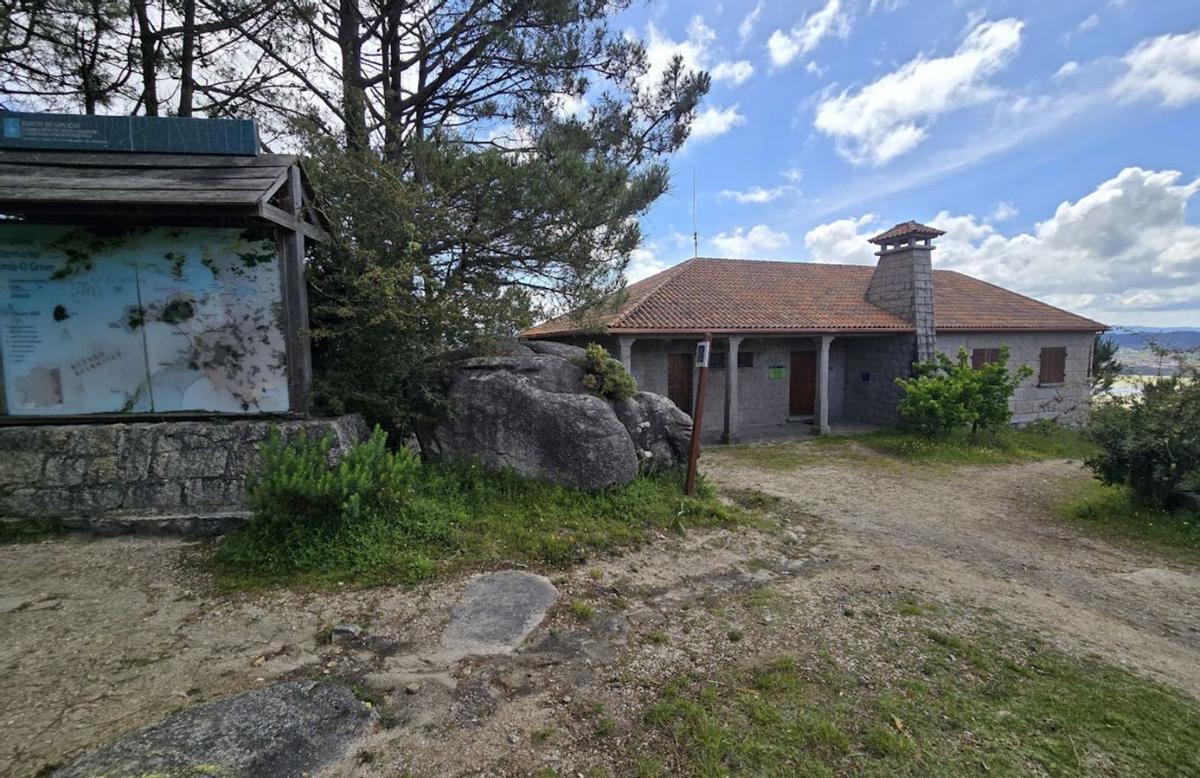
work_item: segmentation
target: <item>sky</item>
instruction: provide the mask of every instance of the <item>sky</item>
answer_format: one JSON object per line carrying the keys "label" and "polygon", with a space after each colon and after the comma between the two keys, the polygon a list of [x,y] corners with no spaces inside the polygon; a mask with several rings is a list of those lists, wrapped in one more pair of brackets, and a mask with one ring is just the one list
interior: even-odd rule
{"label": "sky", "polygon": [[713,86],[699,110],[688,144],[671,158],[672,188],[641,221],[645,239],[627,273],[633,282],[693,256],[693,181],[700,256],[874,264],[869,237],[909,218],[946,230],[934,254],[934,266],[961,271],[1116,326],[1200,326],[1200,0],[988,1],[864,0],[652,0],[629,9],[616,20],[626,34],[645,40],[651,65],[660,68],[676,53],[713,76]]}

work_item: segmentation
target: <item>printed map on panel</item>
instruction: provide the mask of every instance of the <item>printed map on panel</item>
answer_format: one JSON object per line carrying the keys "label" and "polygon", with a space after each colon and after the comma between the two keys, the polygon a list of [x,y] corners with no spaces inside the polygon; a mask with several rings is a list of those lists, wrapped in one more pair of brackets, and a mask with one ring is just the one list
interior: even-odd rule
{"label": "printed map on panel", "polygon": [[16,416],[119,412],[211,411],[240,413],[287,411],[288,400],[279,270],[273,238],[227,228],[157,228],[108,232],[61,226],[0,225],[0,356],[7,412]]}

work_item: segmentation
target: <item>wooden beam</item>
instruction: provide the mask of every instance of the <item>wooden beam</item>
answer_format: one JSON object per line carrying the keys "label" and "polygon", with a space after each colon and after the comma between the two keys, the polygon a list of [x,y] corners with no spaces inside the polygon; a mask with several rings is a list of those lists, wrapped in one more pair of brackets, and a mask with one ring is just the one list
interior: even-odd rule
{"label": "wooden beam", "polygon": [[260,202],[258,206],[258,215],[264,219],[287,229],[300,231],[307,237],[323,242],[329,240],[329,234],[320,228],[296,217],[284,210],[268,203]]}
{"label": "wooden beam", "polygon": [[245,204],[252,205],[258,201],[260,190],[200,189],[145,189],[128,191],[119,189],[81,189],[50,186],[46,187],[7,187],[3,190],[1,202],[19,205],[25,203],[144,203],[148,204],[163,203]]}
{"label": "wooden beam", "polygon": [[178,154],[91,152],[71,152],[0,150],[0,161],[38,165],[115,167],[192,168],[233,167],[290,167],[298,159],[293,155],[226,156],[220,155],[207,156]]}
{"label": "wooden beam", "polygon": [[[285,340],[287,347],[287,362],[290,408],[293,412],[308,414],[311,409],[312,364],[308,329],[309,323],[306,281],[304,273],[304,231],[294,228],[282,230],[281,273],[286,321]],[[300,223],[298,216],[302,201],[303,190],[298,167],[289,168],[287,187],[289,203],[293,209],[292,216],[295,222]]]}

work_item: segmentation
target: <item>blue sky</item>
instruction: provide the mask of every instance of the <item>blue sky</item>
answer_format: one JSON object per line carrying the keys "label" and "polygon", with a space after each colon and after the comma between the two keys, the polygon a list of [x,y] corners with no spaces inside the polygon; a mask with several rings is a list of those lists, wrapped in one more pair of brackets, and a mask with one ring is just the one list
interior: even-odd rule
{"label": "blue sky", "polygon": [[691,256],[693,170],[701,255],[860,263],[875,261],[865,239],[896,222],[912,218],[945,229],[934,261],[1117,325],[1200,326],[1200,2],[1177,0],[1078,2],[918,2],[914,0],[729,0],[701,3],[654,0],[623,13],[618,22],[627,34],[646,40],[652,64],[664,62],[676,51],[715,78],[686,147],[672,159],[673,188],[643,220],[645,242],[630,264],[633,281]]}

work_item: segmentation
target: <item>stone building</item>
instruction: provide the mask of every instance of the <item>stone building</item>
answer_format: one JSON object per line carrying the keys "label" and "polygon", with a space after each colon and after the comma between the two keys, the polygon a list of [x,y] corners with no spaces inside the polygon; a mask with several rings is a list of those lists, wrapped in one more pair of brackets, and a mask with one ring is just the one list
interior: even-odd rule
{"label": "stone building", "polygon": [[697,389],[696,342],[711,334],[713,341],[703,432],[706,438],[731,442],[794,432],[826,432],[839,421],[885,424],[897,421],[900,395],[893,379],[910,376],[913,362],[929,358],[936,348],[952,356],[964,346],[977,366],[995,359],[1002,344],[1010,349],[1010,368],[1027,363],[1035,370],[1013,396],[1014,423],[1075,417],[1087,408],[1093,343],[1105,325],[956,272],[932,269],[933,240],[943,232],[910,220],[870,239],[878,248],[876,266],[702,258],[691,259],[628,287],[622,303],[596,321],[569,314],[528,329],[522,338],[601,343],[621,359],[644,390],[668,395],[679,406],[691,413]]}

